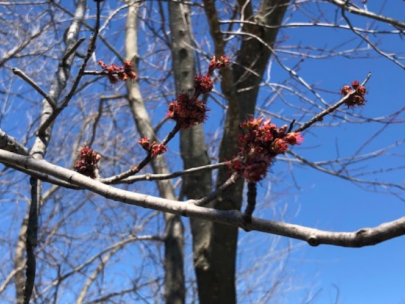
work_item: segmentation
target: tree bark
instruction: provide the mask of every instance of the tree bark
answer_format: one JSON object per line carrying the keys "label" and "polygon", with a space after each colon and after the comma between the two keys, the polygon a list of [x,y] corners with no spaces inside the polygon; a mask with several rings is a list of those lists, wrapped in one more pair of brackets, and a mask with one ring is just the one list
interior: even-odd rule
{"label": "tree bark", "polygon": [[[230,69],[223,72],[222,90],[228,101],[228,108],[225,121],[224,132],[220,148],[219,160],[230,159],[238,153],[238,143],[239,123],[254,115],[257,97],[261,80],[271,54],[270,50],[255,38],[243,36],[240,49],[234,64]],[[199,293],[204,296],[199,301],[204,304],[236,303],[235,277],[237,249],[238,229],[234,227],[214,223],[205,229],[206,235],[203,242],[208,243],[207,251],[200,253],[200,258],[205,260],[206,273],[202,288],[206,290]],[[245,20],[255,21],[257,25],[244,24],[241,30],[264,40],[269,46],[273,47],[278,31],[277,27],[270,29],[260,25],[280,25],[290,0],[263,0],[257,13],[253,13],[252,3],[245,0],[238,0],[239,10],[244,7],[243,15]],[[224,43],[220,29],[214,0],[205,0],[204,5],[215,47],[216,56],[224,55]],[[232,189],[214,202],[213,207],[222,210],[240,210],[242,205],[243,187],[243,180],[238,180]],[[219,170],[216,184],[217,188],[229,178],[229,171],[226,167]]]}
{"label": "tree bark", "polygon": [[[184,228],[180,216],[167,213],[165,213],[166,230],[165,231],[165,300],[167,304],[181,304],[185,303],[184,257]],[[155,135],[145,106],[143,101],[138,82],[136,81],[127,81],[128,99],[133,117],[138,130],[142,137],[147,137],[152,141],[157,140]],[[126,60],[132,60],[136,73],[138,69],[138,48],[137,43],[139,2],[132,0],[129,6],[127,22],[126,43],[125,41],[126,53]],[[157,183],[161,198],[175,199],[175,194],[173,186],[170,180],[159,180]],[[154,173],[159,174],[169,173],[168,167],[162,156],[152,159],[151,165]]]}
{"label": "tree bark", "polygon": [[[192,31],[190,20],[190,10],[187,5],[176,2],[168,2],[169,10],[171,37],[172,58],[176,93],[178,95],[184,92],[192,92],[194,87],[195,65],[195,58],[193,50]],[[194,266],[196,274],[199,299],[200,303],[209,303],[211,295],[210,278],[208,268],[207,256],[211,242],[210,235],[205,232],[212,229],[213,222],[190,218],[190,222],[193,241]],[[189,129],[180,131],[180,147],[181,155],[185,169],[210,164],[204,137],[203,125],[196,125]],[[189,199],[197,199],[205,196],[212,192],[212,184],[211,171],[207,170],[192,174],[183,176],[182,193]]]}

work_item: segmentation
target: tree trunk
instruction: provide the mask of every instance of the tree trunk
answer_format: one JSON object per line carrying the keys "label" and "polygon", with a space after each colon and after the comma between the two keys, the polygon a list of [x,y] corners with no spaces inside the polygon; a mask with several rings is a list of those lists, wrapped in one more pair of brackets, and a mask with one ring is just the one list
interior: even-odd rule
{"label": "tree trunk", "polygon": [[[165,216],[166,227],[165,234],[165,299],[167,304],[185,304],[184,260],[184,228],[180,216],[166,213]],[[138,82],[134,81],[127,81],[128,98],[131,110],[138,130],[142,137],[147,137],[152,141],[156,139],[146,108],[143,101]],[[132,60],[136,72],[138,69],[138,48],[137,43],[139,2],[132,0],[129,7],[128,13],[126,37],[125,48],[126,46],[126,60]],[[170,180],[159,180],[157,183],[160,196],[164,198],[175,199],[175,194],[173,186]],[[155,174],[162,174],[169,173],[169,171],[163,157],[161,156],[152,160],[151,165]]]}
{"label": "tree trunk", "polygon": [[[171,37],[171,43],[173,67],[176,93],[178,95],[183,92],[192,92],[194,87],[195,65],[195,59],[193,50],[192,32],[190,20],[190,10],[187,5],[176,2],[169,2],[169,10]],[[195,219],[190,219],[193,241],[194,264],[197,280],[198,291],[200,303],[208,303],[205,298],[211,294],[210,287],[210,278],[208,270],[207,253],[208,255],[211,242],[210,235],[205,232],[212,229],[213,224],[212,222]],[[197,125],[189,129],[180,131],[180,150],[184,165],[184,169],[188,169],[193,167],[206,165],[210,163],[204,138],[203,125]],[[205,196],[212,191],[212,180],[210,171],[202,171],[200,172],[183,176],[182,192],[188,199],[197,199]]]}
{"label": "tree trunk", "polygon": [[[257,13],[253,14],[252,2],[239,0],[239,9],[243,7],[245,20],[255,21],[257,25],[244,24],[241,31],[251,34],[242,39],[240,50],[231,71],[223,71],[222,91],[228,100],[228,107],[219,156],[220,161],[234,157],[238,152],[237,138],[239,131],[239,123],[254,115],[257,97],[261,80],[272,51],[260,41],[251,36],[256,36],[272,48],[278,32],[278,28],[267,29],[259,25],[280,25],[290,0],[263,0]],[[199,240],[202,246],[206,245],[207,251],[195,252],[195,260],[204,260],[204,279],[197,280],[203,284],[199,287],[200,303],[205,304],[236,303],[235,277],[238,233],[238,228],[213,223],[204,228],[204,237]],[[210,27],[210,31],[214,41],[216,56],[224,55],[224,43],[219,26],[214,0],[205,0],[204,6]],[[216,209],[224,210],[241,209],[243,192],[243,181],[239,180],[231,190],[216,200],[213,205]],[[219,170],[216,186],[223,184],[229,177],[229,171],[226,167]],[[248,90],[238,91],[243,88]]]}

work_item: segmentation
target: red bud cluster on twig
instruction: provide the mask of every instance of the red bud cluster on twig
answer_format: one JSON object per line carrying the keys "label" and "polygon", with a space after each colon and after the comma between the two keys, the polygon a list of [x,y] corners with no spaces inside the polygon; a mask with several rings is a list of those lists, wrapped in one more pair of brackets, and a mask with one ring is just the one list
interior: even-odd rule
{"label": "red bud cluster on twig", "polygon": [[141,138],[138,142],[142,147],[142,148],[150,153],[152,157],[155,157],[164,153],[167,151],[167,147],[165,145],[161,144],[156,144],[156,142],[154,142],[150,143],[150,140],[147,138]]}
{"label": "red bud cluster on twig", "polygon": [[179,95],[175,101],[171,102],[168,106],[168,111],[167,116],[179,123],[182,129],[187,129],[193,126],[204,122],[207,117],[206,113],[209,109],[203,100],[198,100],[198,97],[202,94],[211,92],[213,88],[213,84],[212,75],[214,70],[226,67],[229,65],[229,58],[222,55],[218,61],[214,55],[209,65],[206,75],[202,76],[196,76],[194,79],[194,86],[195,90],[193,95],[185,93]]}
{"label": "red bud cluster on twig", "polygon": [[268,169],[273,163],[274,157],[287,151],[289,145],[298,145],[302,143],[303,139],[301,133],[291,132],[287,134],[287,124],[279,128],[272,124],[270,118],[263,122],[263,118],[251,119],[245,122],[240,125],[244,132],[240,134],[238,139],[241,150],[236,158],[227,163],[232,172],[235,172],[241,175],[249,182],[257,182],[261,180],[266,176]]}
{"label": "red bud cluster on twig", "polygon": [[101,159],[101,155],[97,153],[93,150],[91,149],[87,146],[85,146],[80,152],[78,159],[75,164],[74,169],[78,172],[86,176],[88,176],[94,179],[97,177],[98,163]]}
{"label": "red bud cluster on twig", "polygon": [[351,82],[352,87],[348,86],[350,85],[345,85],[341,90],[341,94],[345,96],[348,94],[352,93],[354,89],[356,91],[345,103],[348,107],[361,106],[363,106],[365,103],[364,95],[366,94],[366,89],[365,87],[360,85],[359,81],[355,81],[357,80]]}
{"label": "red bud cluster on twig", "polygon": [[119,67],[114,64],[107,66],[104,62],[100,60],[98,63],[101,67],[102,68],[104,73],[106,73],[110,81],[110,83],[114,84],[118,82],[120,80],[124,81],[129,79],[134,80],[136,80],[137,76],[133,68],[133,63],[130,61],[124,61],[124,65]]}

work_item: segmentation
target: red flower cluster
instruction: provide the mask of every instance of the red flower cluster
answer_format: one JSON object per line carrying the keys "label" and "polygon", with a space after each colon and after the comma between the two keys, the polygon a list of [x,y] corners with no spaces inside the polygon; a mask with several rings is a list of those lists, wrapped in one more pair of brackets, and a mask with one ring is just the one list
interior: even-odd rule
{"label": "red flower cluster", "polygon": [[206,120],[207,116],[206,112],[209,111],[204,101],[197,99],[202,94],[209,93],[213,88],[213,84],[212,75],[214,70],[225,67],[229,64],[229,58],[222,56],[218,61],[214,55],[209,65],[208,72],[203,76],[196,76],[194,79],[194,86],[195,90],[192,96],[186,93],[179,95],[175,101],[171,102],[168,106],[168,110],[167,117],[172,119],[181,124],[181,129],[187,129]]}
{"label": "red flower cluster", "polygon": [[80,173],[86,176],[88,176],[95,180],[96,177],[96,172],[98,168],[98,163],[101,159],[101,155],[96,153],[95,151],[91,149],[87,146],[85,146],[80,152],[78,159],[77,161],[76,159],[76,164],[74,167],[75,170]]}
{"label": "red flower cluster", "polygon": [[207,93],[212,91],[213,87],[213,81],[210,76],[206,75],[204,76],[196,76],[194,79],[194,88],[203,94]]}
{"label": "red flower cluster", "polygon": [[240,125],[244,132],[240,134],[238,139],[240,146],[240,152],[236,158],[228,162],[231,171],[241,174],[248,182],[257,182],[263,179],[266,175],[269,168],[273,161],[274,157],[287,151],[289,145],[301,144],[303,140],[302,134],[293,132],[287,133],[287,125],[277,129],[276,125],[270,123],[270,119],[266,120],[262,125],[263,118],[259,119],[251,119]]}
{"label": "red flower cluster", "polygon": [[159,144],[159,145],[154,142],[150,143],[150,140],[147,138],[141,138],[138,142],[142,147],[145,150],[149,152],[150,152],[152,157],[155,157],[164,153],[167,151],[167,147],[165,145],[161,144]]}
{"label": "red flower cluster", "polygon": [[207,117],[206,113],[210,109],[206,107],[206,103],[200,99],[196,101],[190,98],[189,94],[185,93],[178,96],[177,100],[176,100],[169,104],[168,109],[167,117],[172,119],[181,124],[181,129],[186,129],[197,124],[204,122]]}
{"label": "red flower cluster", "polygon": [[212,72],[216,69],[218,69],[223,68],[228,66],[230,61],[228,57],[222,55],[218,61],[214,55],[209,65],[208,74],[212,75]]}
{"label": "red flower cluster", "polygon": [[349,85],[345,85],[341,90],[341,94],[345,96],[348,94],[352,93],[354,89],[356,91],[354,95],[349,98],[345,103],[348,107],[361,106],[365,104],[365,101],[364,96],[366,93],[366,88],[360,85],[359,81],[352,81],[351,85],[353,86],[351,88]]}
{"label": "red flower cluster", "polygon": [[129,79],[134,80],[138,77],[137,76],[132,66],[134,64],[130,61],[124,61],[124,65],[120,67],[119,67],[114,64],[109,65],[111,66],[107,66],[104,62],[100,60],[98,63],[101,67],[102,68],[104,73],[106,73],[110,81],[110,83],[114,84],[118,82],[120,80],[124,81]]}

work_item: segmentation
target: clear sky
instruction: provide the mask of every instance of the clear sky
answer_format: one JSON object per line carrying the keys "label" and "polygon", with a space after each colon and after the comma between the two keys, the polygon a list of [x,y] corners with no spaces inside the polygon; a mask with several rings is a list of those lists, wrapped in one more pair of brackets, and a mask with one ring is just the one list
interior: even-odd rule
{"label": "clear sky", "polygon": [[[382,58],[369,46],[349,30],[341,29],[303,27],[282,29],[279,37],[280,43],[277,53],[284,65],[291,68],[299,63],[298,73],[307,83],[316,87],[324,100],[332,104],[340,99],[340,87],[354,80],[363,81],[369,72],[373,74],[366,86],[368,92],[364,108],[349,110],[353,115],[340,113],[335,117],[327,119],[304,133],[304,143],[293,151],[311,161],[335,161],[340,158],[350,158],[360,149],[359,155],[376,151],[396,142],[404,140],[404,123],[385,124],[389,119],[376,122],[360,122],[365,118],[383,117],[398,111],[405,106],[405,70],[386,58]],[[238,259],[238,268],[241,272],[238,282],[239,293],[244,294],[242,303],[259,303],[260,296],[275,283],[274,274],[283,273],[286,289],[281,289],[280,303],[395,304],[405,303],[405,265],[403,256],[405,251],[405,236],[374,246],[354,249],[323,245],[313,248],[303,242],[256,232],[240,232],[240,255]],[[357,184],[287,160],[293,158],[288,155],[279,159],[259,188],[258,205],[254,215],[269,219],[277,219],[296,224],[332,231],[355,231],[364,227],[372,227],[404,216],[405,210],[404,192],[398,189],[366,184]],[[395,170],[383,173],[378,170],[404,166],[404,147],[400,145],[375,158],[352,164],[341,172],[364,180],[402,184],[405,176],[403,170]],[[266,110],[303,123],[318,111],[292,93],[283,91],[284,100],[277,98]],[[291,80],[289,74],[272,59],[271,68],[265,77],[273,86],[262,89],[258,101],[258,106],[266,105],[274,95],[273,89],[277,89],[277,84],[284,83],[319,104],[319,100],[299,83]],[[284,23],[307,22],[317,18],[322,22],[332,22],[336,19],[339,24],[345,24],[332,5],[321,3],[323,16],[315,3],[309,2],[302,11],[293,9],[294,14],[288,13]],[[400,20],[404,20],[405,2],[397,0],[383,1],[370,0],[367,5],[370,10]],[[397,35],[367,35],[382,51],[404,57],[405,41]],[[220,123],[222,109],[210,99],[209,106],[212,110],[208,121],[203,128],[211,134],[206,141],[214,140]],[[394,29],[384,24],[347,14],[353,25],[375,29]],[[177,152],[178,137],[169,144],[169,163],[177,170],[181,168],[180,157]],[[2,128],[15,137],[22,124],[11,116],[3,121]],[[193,16],[193,26],[203,33],[208,31],[204,18]],[[186,271],[192,276],[191,242],[188,238]],[[161,120],[167,109],[163,106],[152,110],[154,123]],[[206,44],[206,38],[197,37],[195,42],[200,43],[206,53],[212,53],[212,46]],[[141,61],[141,84],[145,86],[142,77],[164,75],[147,75],[148,67]],[[147,38],[140,36],[140,54],[149,47]],[[122,44],[123,31],[110,39],[118,45]],[[24,114],[32,105],[24,105],[12,115]],[[108,84],[104,93],[108,95],[118,88]],[[395,122],[405,121],[405,115],[401,114],[393,118]],[[297,57],[291,52],[309,53],[307,58]],[[251,285],[258,289],[249,296],[245,296]],[[335,163],[326,169],[340,170],[340,166]],[[98,59],[104,59],[99,46],[96,52]],[[94,3],[90,1],[89,15],[94,13]],[[280,255],[278,250],[290,251],[289,255]],[[274,118],[275,123],[282,126],[285,122]],[[340,52],[340,56],[327,57],[334,52]],[[150,86],[143,91],[144,97],[148,97],[147,89],[152,90]],[[340,123],[345,117],[353,123]],[[189,234],[188,219],[183,219],[187,229]],[[162,66],[170,68],[170,62],[164,62]],[[376,170],[376,174],[361,174]],[[145,186],[142,191],[153,191]],[[73,131],[65,137],[75,136]],[[71,160],[62,159],[68,165]],[[155,107],[153,101],[147,104]],[[302,109],[310,111],[307,115]],[[200,55],[201,63],[205,59]],[[129,164],[123,162],[123,168]],[[360,148],[371,139],[365,147]],[[125,124],[121,119],[118,123]]]}

